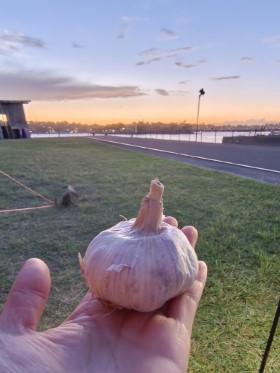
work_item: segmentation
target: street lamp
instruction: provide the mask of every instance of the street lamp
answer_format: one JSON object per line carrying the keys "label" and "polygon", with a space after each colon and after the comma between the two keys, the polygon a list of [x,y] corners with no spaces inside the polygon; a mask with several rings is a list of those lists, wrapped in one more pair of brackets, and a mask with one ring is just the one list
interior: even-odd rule
{"label": "street lamp", "polygon": [[201,89],[200,89],[199,93],[198,104],[197,117],[196,130],[196,134],[195,141],[197,141],[198,126],[199,118],[200,104],[200,100],[201,96],[205,94],[205,92],[203,88]]}

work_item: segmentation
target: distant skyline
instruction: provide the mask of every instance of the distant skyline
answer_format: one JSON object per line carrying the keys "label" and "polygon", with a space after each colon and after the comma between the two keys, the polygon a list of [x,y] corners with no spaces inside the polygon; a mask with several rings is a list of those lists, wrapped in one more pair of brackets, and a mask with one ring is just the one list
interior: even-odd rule
{"label": "distant skyline", "polygon": [[216,124],[227,122],[262,124],[269,122],[280,122],[280,29],[279,24],[280,0],[211,0],[117,0],[79,0],[67,0],[41,2],[37,0],[11,0],[1,2],[0,25],[0,100],[32,100],[25,108],[28,121],[62,121],[104,124],[121,122],[128,123],[140,121],[151,122],[179,122],[196,123],[199,92],[203,87],[205,94],[201,97],[199,123]]}

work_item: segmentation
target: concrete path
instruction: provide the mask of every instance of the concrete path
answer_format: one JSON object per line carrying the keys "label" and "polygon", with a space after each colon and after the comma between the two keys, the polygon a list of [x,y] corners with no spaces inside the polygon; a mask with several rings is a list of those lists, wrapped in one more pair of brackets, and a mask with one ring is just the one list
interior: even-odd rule
{"label": "concrete path", "polygon": [[96,136],[91,139],[108,142],[117,146],[127,147],[136,151],[155,155],[193,164],[201,167],[214,169],[222,172],[238,174],[238,175],[255,179],[261,181],[280,185],[280,147],[274,146],[241,145],[235,144],[220,144],[193,142],[174,140],[164,140],[132,137],[110,136]]}

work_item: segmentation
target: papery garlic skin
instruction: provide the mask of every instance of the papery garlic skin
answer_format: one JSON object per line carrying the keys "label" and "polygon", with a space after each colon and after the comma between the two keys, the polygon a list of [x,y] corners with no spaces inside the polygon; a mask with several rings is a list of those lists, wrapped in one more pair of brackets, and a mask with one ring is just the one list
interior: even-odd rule
{"label": "papery garlic skin", "polygon": [[186,291],[194,283],[198,270],[198,262],[196,254],[183,232],[177,228],[168,224],[163,221],[163,205],[162,198],[164,187],[160,180],[156,179],[151,181],[150,192],[143,200],[137,217],[128,221],[123,221],[97,235],[90,243],[83,259],[79,256],[81,270],[88,287],[97,298],[116,307],[131,309],[143,312],[149,312],[158,309],[168,300]]}
{"label": "papery garlic skin", "polygon": [[83,259],[80,259],[81,268],[89,288],[96,297],[117,307],[132,309],[143,312],[149,312],[158,309],[168,300],[184,292],[193,284],[198,272],[198,261],[195,251],[182,231],[162,221],[156,232],[143,232],[135,227],[135,218],[128,221],[123,221],[97,235],[89,245]]}

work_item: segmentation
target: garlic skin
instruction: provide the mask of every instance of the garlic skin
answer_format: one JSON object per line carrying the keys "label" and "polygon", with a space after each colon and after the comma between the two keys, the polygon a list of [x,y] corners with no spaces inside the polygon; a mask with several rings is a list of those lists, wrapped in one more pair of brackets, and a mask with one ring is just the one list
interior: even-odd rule
{"label": "garlic skin", "polygon": [[184,292],[193,284],[198,272],[198,262],[196,254],[182,231],[162,221],[163,204],[162,203],[163,185],[156,179],[152,181],[149,195],[144,198],[137,218],[121,222],[97,235],[90,243],[83,259],[79,256],[81,271],[91,292],[99,299],[119,308],[133,309],[142,312],[150,312],[159,308],[168,300]]}

